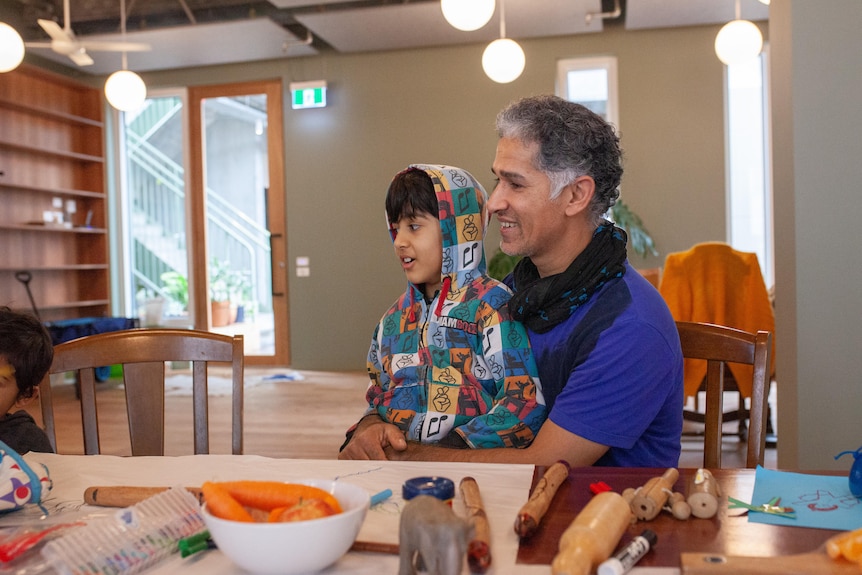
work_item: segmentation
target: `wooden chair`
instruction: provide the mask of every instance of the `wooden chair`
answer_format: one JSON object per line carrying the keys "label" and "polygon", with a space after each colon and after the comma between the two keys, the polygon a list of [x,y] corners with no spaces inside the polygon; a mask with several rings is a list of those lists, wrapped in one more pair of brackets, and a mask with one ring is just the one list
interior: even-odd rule
{"label": "wooden chair", "polygon": [[772,349],[772,333],[767,331],[759,331],[755,334],[732,328],[712,324],[688,322],[676,322],[680,338],[683,356],[687,359],[707,360],[704,448],[704,468],[721,468],[723,405],[726,362],[753,365],[748,426],[746,467],[753,468],[763,464],[766,438],[766,421],[768,413],[768,403],[767,398]]}
{"label": "wooden chair", "polygon": [[[726,326],[754,333],[762,330],[772,333],[771,375],[774,375],[775,335],[774,313],[756,253],[738,251],[724,242],[706,242],[697,244],[687,251],[671,253],[666,256],[659,289],[676,321],[699,322]],[[739,409],[725,413],[724,421],[739,421],[738,436],[745,441],[748,413],[744,406],[751,393],[749,382],[752,376],[750,366],[734,364],[729,367],[725,389],[739,392]],[[703,412],[698,402],[699,392],[703,390],[706,367],[704,363],[687,361],[684,376],[685,398],[693,397],[695,410],[684,410],[685,420],[704,423]]]}
{"label": "wooden chair", "polygon": [[50,375],[75,371],[79,385],[85,450],[86,455],[100,454],[99,431],[96,404],[95,367],[122,363],[132,455],[164,455],[165,361],[192,361],[193,380],[194,453],[209,453],[207,362],[228,362],[232,364],[232,454],[243,454],[243,391],[244,361],[242,336],[232,336],[182,329],[133,329],[84,337],[55,346],[53,364],[40,387],[41,407],[44,426],[52,446],[56,449],[56,433],[54,419]]}

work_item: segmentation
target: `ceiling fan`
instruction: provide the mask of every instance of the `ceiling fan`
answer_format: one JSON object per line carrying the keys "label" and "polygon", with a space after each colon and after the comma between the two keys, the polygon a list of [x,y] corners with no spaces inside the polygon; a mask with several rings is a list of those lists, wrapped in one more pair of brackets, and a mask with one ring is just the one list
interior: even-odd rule
{"label": "ceiling fan", "polygon": [[69,0],[64,0],[64,24],[62,28],[53,20],[37,19],[38,23],[51,38],[51,42],[29,42],[24,45],[30,48],[49,48],[59,54],[67,56],[78,66],[87,66],[95,63],[86,51],[111,51],[122,52],[145,51],[151,50],[151,45],[142,43],[91,41],[84,39],[78,39],[74,34],[71,27]]}

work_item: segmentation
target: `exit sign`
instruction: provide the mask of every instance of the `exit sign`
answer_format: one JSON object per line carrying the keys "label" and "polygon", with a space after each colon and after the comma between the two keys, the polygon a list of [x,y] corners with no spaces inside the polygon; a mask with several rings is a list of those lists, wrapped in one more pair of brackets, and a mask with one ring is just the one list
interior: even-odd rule
{"label": "exit sign", "polygon": [[292,96],[292,109],[317,108],[326,107],[326,92],[327,86],[326,81],[315,81],[311,82],[302,82],[290,83],[290,88]]}

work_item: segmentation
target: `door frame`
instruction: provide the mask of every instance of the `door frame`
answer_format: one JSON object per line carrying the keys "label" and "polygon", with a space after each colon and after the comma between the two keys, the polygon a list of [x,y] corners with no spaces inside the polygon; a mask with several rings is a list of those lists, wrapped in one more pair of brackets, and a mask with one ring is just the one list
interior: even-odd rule
{"label": "door frame", "polygon": [[[284,174],[283,111],[282,81],[278,79],[188,87],[189,124],[190,192],[190,238],[193,246],[206,246],[206,200],[204,190],[205,183],[202,136],[202,101],[209,98],[239,96],[249,94],[265,94],[267,102],[267,139],[270,182],[268,224],[271,236],[271,254],[275,352],[273,356],[246,356],[246,365],[273,365],[286,366],[290,364],[288,291],[286,258],[287,252]],[[211,327],[211,311],[209,303],[209,286],[207,258],[198,256],[192,258],[190,270],[194,292],[193,300],[195,329],[210,331]]]}

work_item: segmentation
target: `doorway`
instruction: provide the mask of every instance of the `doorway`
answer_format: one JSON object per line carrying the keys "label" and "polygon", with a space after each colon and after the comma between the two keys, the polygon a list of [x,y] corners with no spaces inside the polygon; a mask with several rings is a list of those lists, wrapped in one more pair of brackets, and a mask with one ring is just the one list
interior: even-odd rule
{"label": "doorway", "polygon": [[125,176],[129,217],[129,256],[138,310],[146,325],[182,327],[244,336],[246,359],[248,365],[289,365],[286,253],[281,81],[275,80],[224,85],[191,87],[184,96],[158,96],[149,98],[140,112],[124,114]]}

